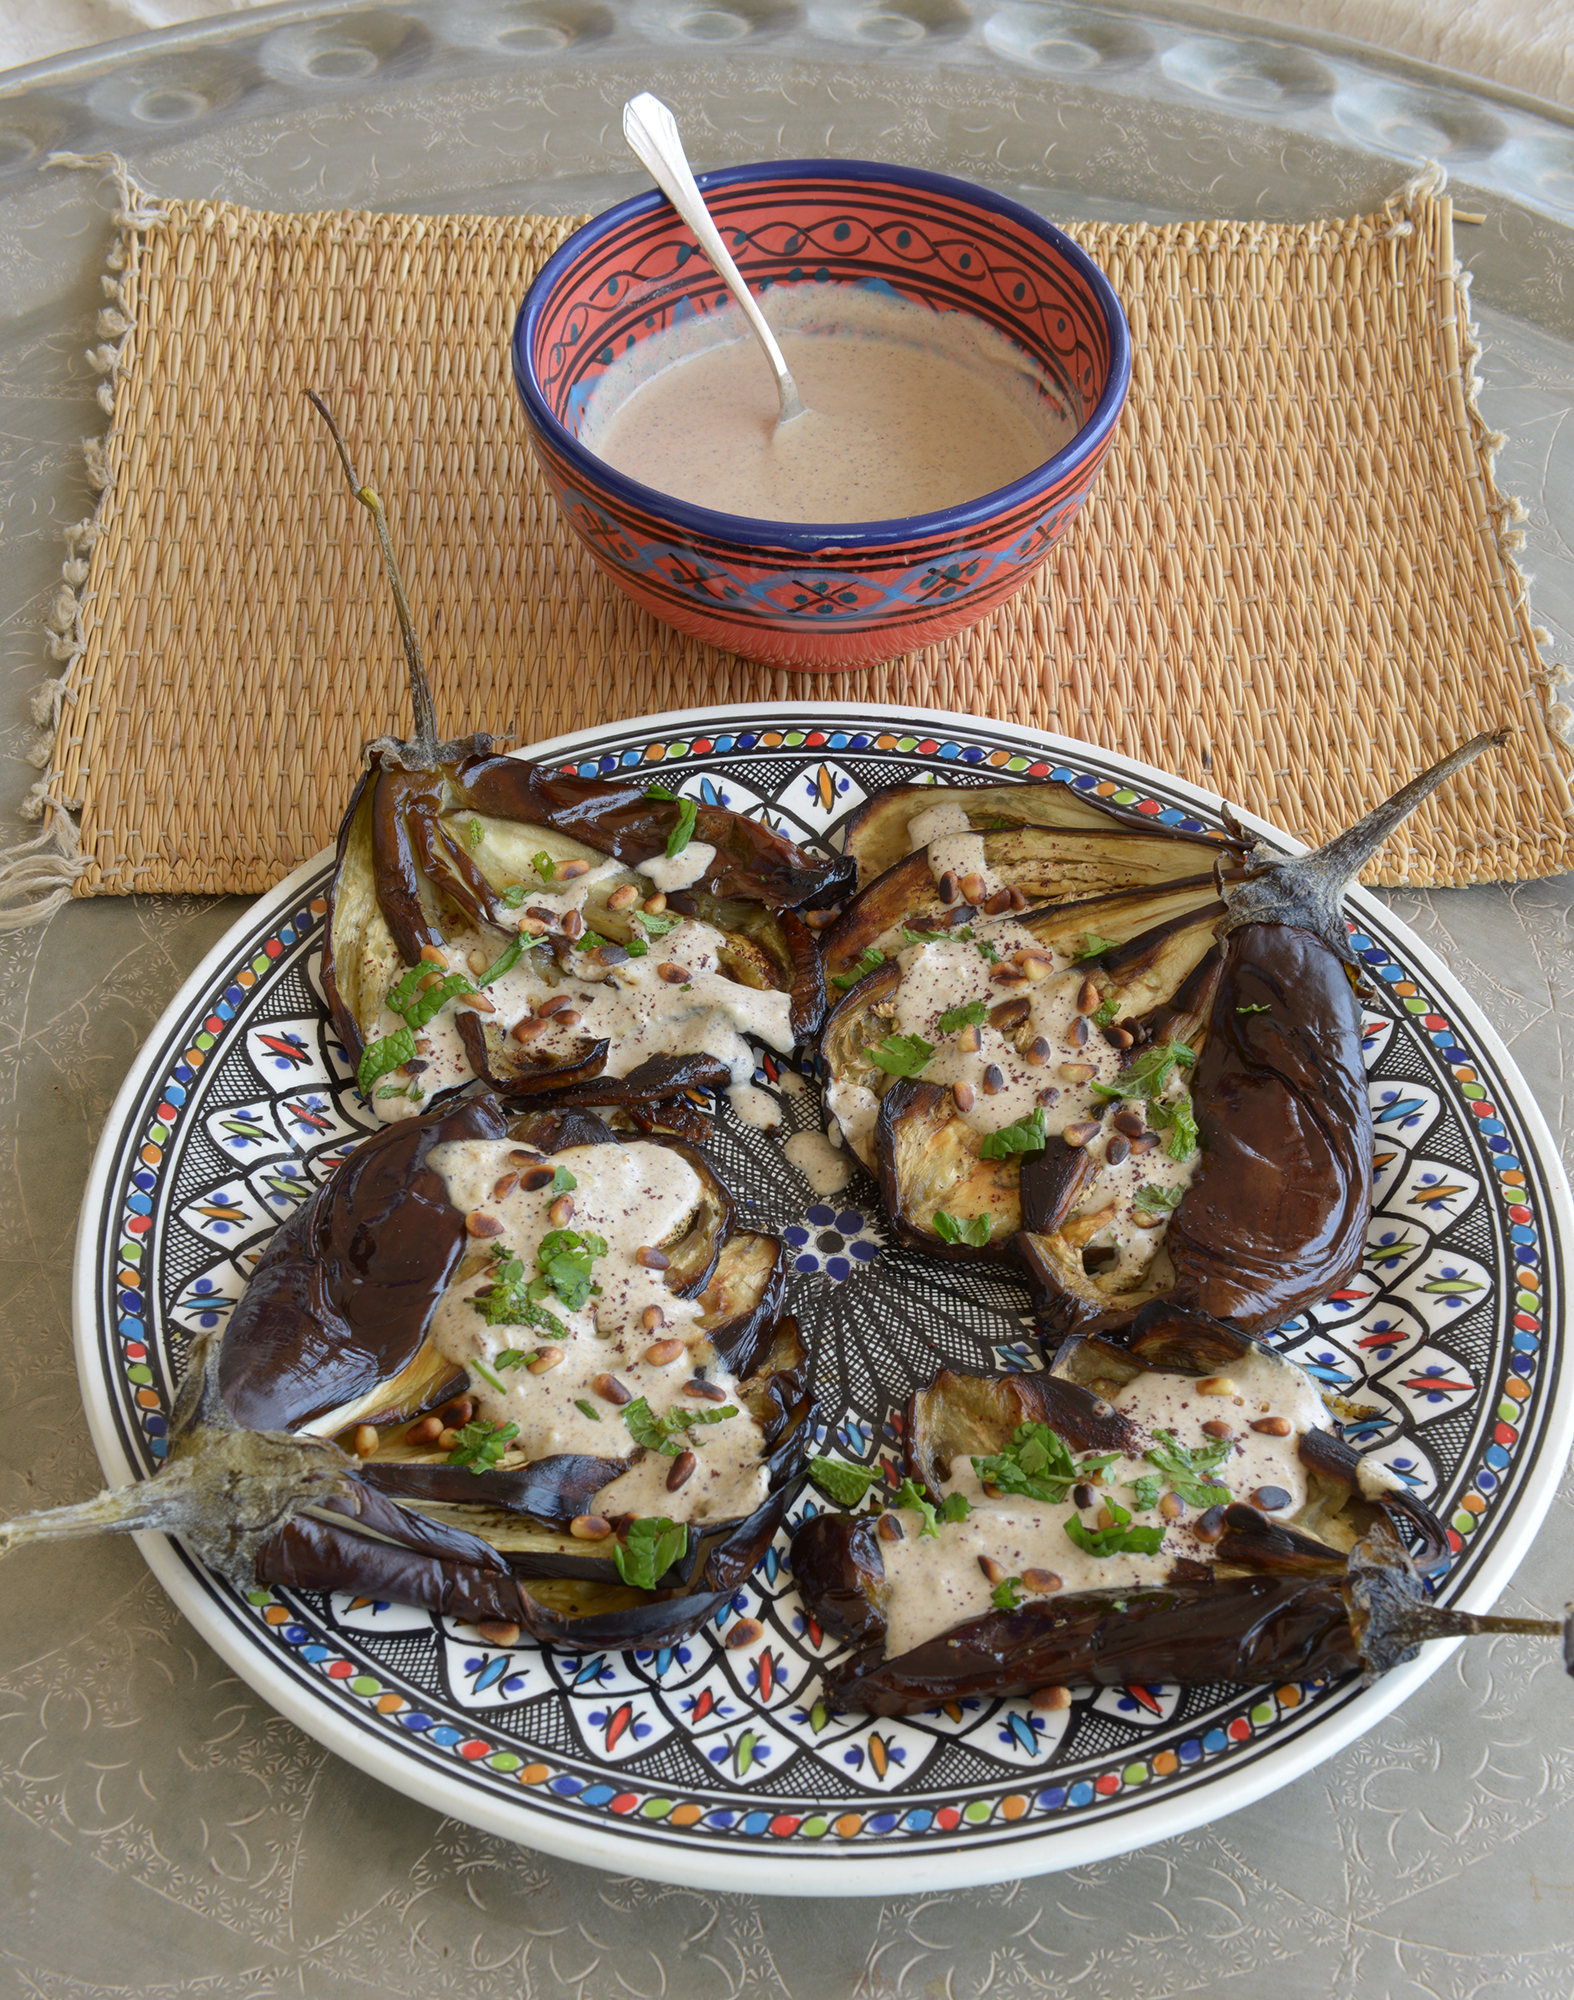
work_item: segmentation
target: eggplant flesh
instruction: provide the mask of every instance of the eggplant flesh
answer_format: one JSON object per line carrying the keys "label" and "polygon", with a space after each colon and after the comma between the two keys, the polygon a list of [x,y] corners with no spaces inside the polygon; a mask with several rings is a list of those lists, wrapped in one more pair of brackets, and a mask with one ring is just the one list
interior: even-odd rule
{"label": "eggplant flesh", "polygon": [[[1295,1444],[1307,1474],[1309,1502],[1296,1521],[1275,1521],[1256,1504],[1219,1505],[1212,1562],[1188,1560],[1154,1582],[1063,1590],[984,1610],[887,1658],[887,1559],[893,1548],[876,1515],[821,1512],[798,1528],[792,1547],[792,1569],[810,1615],[851,1649],[824,1676],[825,1691],[840,1707],[882,1714],[910,1713],[970,1696],[1015,1697],[1076,1683],[1256,1684],[1361,1671],[1370,1680],[1406,1658],[1427,1638],[1512,1629],[1565,1638],[1567,1628],[1543,1621],[1485,1620],[1437,1608],[1426,1597],[1426,1577],[1448,1563],[1446,1538],[1433,1516],[1328,1430],[1307,1428]],[[912,1397],[906,1416],[904,1469],[936,1502],[962,1461],[1006,1451],[1024,1424],[1047,1424],[1074,1453],[1131,1452],[1142,1440],[1110,1396],[1144,1369],[1102,1350],[1080,1349],[1070,1375],[977,1377],[945,1370]],[[1300,1377],[1293,1364],[1272,1357],[1274,1366]],[[1057,1554],[1048,1548],[1038,1560],[1051,1569]],[[1407,1550],[1400,1527],[1409,1528],[1416,1547]],[[959,1532],[942,1518],[939,1538]]]}
{"label": "eggplant flesh", "polygon": [[[875,794],[849,818],[844,831],[844,852],[857,864],[859,888],[906,858],[911,851],[910,822],[941,800],[958,802],[967,814],[969,825],[977,831],[1022,827],[1096,833],[1129,832],[1154,840],[1170,839],[1182,846],[1210,840],[1209,836],[1190,835],[1157,826],[1151,816],[1098,797],[1075,785],[1049,780],[974,787],[894,786]],[[1227,838],[1210,842],[1215,849],[1231,850],[1240,844]]]}

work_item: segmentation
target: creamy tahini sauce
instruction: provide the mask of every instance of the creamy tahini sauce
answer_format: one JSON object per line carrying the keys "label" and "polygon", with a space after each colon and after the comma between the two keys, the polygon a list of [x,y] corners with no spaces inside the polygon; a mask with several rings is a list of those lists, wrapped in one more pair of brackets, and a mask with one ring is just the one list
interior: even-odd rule
{"label": "creamy tahini sauce", "polygon": [[580,432],[580,441],[630,478],[696,504],[749,517],[788,521],[864,521],[905,517],[977,498],[1033,471],[1073,436],[1077,427],[1026,355],[996,330],[960,312],[937,313],[860,287],[808,284],[771,290],[769,314],[808,411],[788,426],[778,426],[778,391],[764,356],[734,308],[692,318],[639,344],[599,379]]}
{"label": "creamy tahini sauce", "polygon": [[[638,1263],[637,1250],[670,1240],[700,1199],[701,1184],[693,1169],[671,1149],[644,1142],[566,1149],[551,1158],[576,1178],[569,1228],[605,1238],[608,1251],[591,1266],[600,1294],[572,1312],[553,1296],[541,1302],[563,1328],[563,1336],[534,1325],[489,1325],[471,1302],[493,1284],[493,1245],[505,1246],[534,1276],[537,1248],[551,1228],[552,1190],[514,1187],[499,1198],[493,1189],[520,1170],[521,1153],[510,1140],[454,1142],[435,1148],[429,1157],[456,1208],[501,1222],[501,1235],[478,1240],[436,1308],[431,1337],[443,1356],[467,1370],[478,1415],[494,1426],[515,1423],[520,1431],[499,1463],[505,1468],[565,1452],[636,1461],[595,1496],[594,1511],[700,1521],[749,1514],[766,1496],[761,1429],[736,1400],[736,1384],[699,1326],[699,1302],[673,1297],[659,1271]],[[720,1406],[685,1391],[685,1384],[700,1373],[738,1407],[739,1415],[685,1434],[697,1457],[696,1473],[676,1493],[665,1486],[674,1458],[635,1447],[619,1405],[597,1392],[596,1377],[609,1373],[658,1417],[677,1407],[703,1413]],[[499,1369],[498,1357],[512,1349],[537,1354],[546,1346],[561,1349],[562,1363],[536,1375],[523,1366]],[[663,1366],[644,1358],[656,1340],[682,1339],[684,1353]],[[641,1326],[641,1316],[654,1305],[665,1322],[654,1330]],[[502,1394],[476,1370],[479,1359],[507,1386]]]}
{"label": "creamy tahini sauce", "polygon": [[[964,1494],[972,1506],[967,1522],[942,1524],[936,1537],[922,1534],[923,1518],[915,1509],[898,1510],[905,1536],[898,1542],[877,1541],[887,1580],[881,1597],[887,1624],[886,1656],[891,1658],[992,1609],[992,1585],[979,1566],[983,1556],[1011,1577],[1033,1568],[1059,1578],[1059,1588],[1044,1595],[1161,1584],[1179,1558],[1212,1562],[1215,1549],[1195,1533],[1196,1508],[1170,1523],[1157,1511],[1138,1512],[1126,1481],[1158,1475],[1163,1496],[1170,1484],[1140,1453],[1111,1463],[1093,1486],[1093,1504],[1049,1506],[1017,1496],[990,1501],[968,1458],[955,1459],[945,1491]],[[1229,1454],[1208,1476],[1237,1500],[1248,1500],[1263,1488],[1279,1488],[1290,1497],[1270,1518],[1289,1521],[1307,1504],[1307,1479],[1297,1451],[1300,1434],[1330,1427],[1329,1415],[1304,1371],[1266,1353],[1230,1366],[1230,1395],[1202,1395],[1191,1377],[1156,1373],[1140,1376],[1109,1399],[1138,1426],[1144,1451],[1157,1430],[1168,1432],[1187,1450],[1207,1444],[1204,1422],[1227,1421],[1234,1437]],[[1065,1534],[1065,1521],[1076,1518],[1093,1530],[1106,1494],[1132,1511],[1132,1525],[1164,1525],[1164,1542],[1155,1554],[1088,1555]],[[1284,1438],[1251,1431],[1251,1421],[1270,1416],[1286,1418],[1293,1428]]]}
{"label": "creamy tahini sauce", "polygon": [[[610,1045],[603,1074],[620,1077],[654,1054],[705,1053],[727,1064],[735,1085],[747,1085],[755,1070],[756,1056],[745,1036],[753,1035],[781,1053],[793,1048],[790,994],[740,985],[719,969],[718,955],[727,942],[717,929],[692,917],[650,943],[648,953],[604,967],[590,950],[577,948],[556,986],[542,977],[545,949],[527,950],[515,966],[484,989],[495,1011],[488,1018],[507,1031],[551,997],[566,996],[576,1021],[558,1017],[528,1044],[533,1056],[560,1061],[578,1043],[607,1037]],[[372,1091],[373,1111],[385,1122],[417,1114],[438,1093],[465,1081],[473,1074],[458,1028],[463,999],[451,1003],[420,1030],[416,1063],[385,1077]],[[444,946],[449,966],[471,972],[496,961],[505,947],[498,937],[467,930],[454,934]],[[363,991],[388,991],[404,968],[395,950],[363,961]],[[531,896],[523,908],[578,909],[594,872],[552,896]],[[404,1022],[384,1004],[368,1039],[393,1034]],[[682,968],[682,981],[662,978],[662,965]]]}
{"label": "creamy tahini sauce", "polygon": [[835,1148],[821,1132],[812,1128],[798,1132],[789,1138],[784,1148],[785,1157],[806,1179],[815,1193],[822,1196],[837,1192],[847,1184],[852,1170],[844,1152]]}
{"label": "creamy tahini sauce", "polygon": [[[1099,1096],[1094,1085],[1121,1086],[1123,1057],[1095,1028],[1079,1043],[1077,998],[1086,975],[1074,960],[1045,946],[1028,929],[1006,917],[990,918],[979,912],[965,927],[972,937],[939,935],[932,943],[902,946],[900,929],[877,940],[879,948],[897,957],[902,976],[889,1021],[893,1033],[922,1036],[936,1051],[921,1073],[923,1081],[971,1088],[974,1102],[961,1116],[980,1134],[998,1130],[1042,1110],[1049,1135],[1092,1117],[1104,1122],[1117,1101]],[[1100,1168],[1069,1220],[1100,1219],[1084,1236],[1083,1248],[1116,1252],[1094,1279],[1106,1291],[1129,1290],[1149,1266],[1167,1234],[1168,1212],[1138,1209],[1135,1199],[1145,1185],[1169,1192],[1190,1185],[1199,1157],[1171,1159],[1164,1134],[1145,1133],[1118,1162],[1107,1158],[1116,1132],[1106,1123],[1087,1149]],[[912,849],[925,847],[933,879],[979,875],[985,901],[1003,885],[986,863],[984,836],[969,829],[963,803],[943,799],[913,816],[907,831]],[[880,1096],[859,1082],[837,1081],[826,1089],[826,1104],[847,1143],[872,1171]],[[1017,996],[1030,1002],[1025,1022],[1003,1032],[985,1020],[976,1026],[978,1048],[971,1048],[972,1031],[941,1029],[944,1014],[978,1000],[989,1010]],[[1050,956],[1053,968],[1037,983],[1004,986],[990,977],[995,966],[1023,949]],[[1178,1071],[1165,1093],[1171,1100],[1185,1093],[1189,1079]],[[1050,1049],[1042,1063],[1027,1060],[1027,1048],[1040,1038]]]}

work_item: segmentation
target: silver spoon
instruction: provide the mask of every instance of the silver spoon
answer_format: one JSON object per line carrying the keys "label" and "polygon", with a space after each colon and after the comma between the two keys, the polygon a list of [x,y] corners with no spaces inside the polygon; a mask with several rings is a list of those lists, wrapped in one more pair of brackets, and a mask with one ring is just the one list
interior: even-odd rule
{"label": "silver spoon", "polygon": [[808,413],[778,343],[726,247],[693,177],[673,112],[651,93],[642,93],[625,103],[623,118],[624,137],[695,236],[701,248],[740,307],[765,352],[777,382],[780,401],[779,428]]}

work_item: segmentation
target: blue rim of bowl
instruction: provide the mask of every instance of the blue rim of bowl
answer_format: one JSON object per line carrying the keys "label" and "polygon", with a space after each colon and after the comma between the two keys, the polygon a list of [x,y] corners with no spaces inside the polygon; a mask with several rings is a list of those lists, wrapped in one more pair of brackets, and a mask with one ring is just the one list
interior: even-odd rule
{"label": "blue rim of bowl", "polygon": [[1070,467],[1100,454],[1124,407],[1131,375],[1130,334],[1124,311],[1105,273],[1079,244],[1027,206],[972,182],[915,168],[859,160],[827,159],[751,163],[696,176],[701,192],[770,177],[887,182],[965,202],[1011,220],[1035,234],[1086,278],[1102,312],[1110,344],[1109,377],[1089,419],[1065,445],[1034,471],[968,502],[932,513],[848,523],[792,523],[730,514],[693,505],[626,477],[578,442],[551,411],[533,378],[529,358],[542,306],[563,274],[585,251],[629,222],[671,207],[664,194],[655,189],[618,203],[580,228],[548,259],[528,288],[517,315],[511,347],[515,383],[531,424],[545,434],[554,450],[619,499],[660,515],[692,534],[737,545],[813,553],[825,548],[868,551],[893,540],[921,540],[968,531],[1052,488]]}

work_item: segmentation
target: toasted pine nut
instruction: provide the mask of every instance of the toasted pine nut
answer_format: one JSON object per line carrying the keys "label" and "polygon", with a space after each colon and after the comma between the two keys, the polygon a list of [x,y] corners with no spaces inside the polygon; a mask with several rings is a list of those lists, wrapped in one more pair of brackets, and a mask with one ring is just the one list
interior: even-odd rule
{"label": "toasted pine nut", "polygon": [[566,1027],[577,1025],[583,1018],[581,1012],[577,1009],[570,1007],[562,1010],[555,1018],[558,1025]]}
{"label": "toasted pine nut", "polygon": [[964,1114],[972,1110],[976,1101],[976,1091],[973,1085],[963,1082],[957,1082],[952,1085],[952,1095],[958,1111]]}
{"label": "toasted pine nut", "polygon": [[1076,1005],[1079,1014],[1086,1015],[1094,1013],[1102,1002],[1098,988],[1091,979],[1084,978],[1077,996]]}
{"label": "toasted pine nut", "polygon": [[977,1052],[981,1046],[981,1033],[977,1024],[967,1023],[957,1033],[957,1045],[960,1050],[967,1053]]}
{"label": "toasted pine nut", "polygon": [[1085,1147],[1097,1135],[1099,1128],[1096,1120],[1080,1120],[1067,1125],[1063,1130],[1061,1135],[1063,1142],[1067,1147],[1076,1148]]}
{"label": "toasted pine nut", "polygon": [[558,880],[572,880],[589,872],[591,866],[590,862],[581,858],[568,860],[558,863],[554,872]]}
{"label": "toasted pine nut", "polygon": [[444,1427],[438,1417],[427,1417],[412,1425],[406,1433],[406,1442],[413,1445],[434,1444]]}
{"label": "toasted pine nut", "polygon": [[471,1421],[475,1414],[475,1405],[470,1397],[459,1397],[439,1414],[445,1426],[457,1429],[462,1428]]}
{"label": "toasted pine nut", "polygon": [[1049,1686],[1036,1690],[1029,1698],[1029,1704],[1036,1712],[1062,1712],[1071,1705],[1072,1697],[1070,1689],[1064,1686]]}
{"label": "toasted pine nut", "polygon": [[477,1620],[476,1631],[486,1644],[507,1648],[517,1644],[521,1628],[512,1620]]}
{"label": "toasted pine nut", "polygon": [[1170,1521],[1182,1518],[1186,1511],[1186,1504],[1179,1494],[1170,1491],[1162,1497],[1158,1504],[1158,1510],[1162,1517]]}
{"label": "toasted pine nut", "polygon": [[493,1186],[492,1197],[501,1200],[511,1193],[518,1184],[520,1176],[516,1171],[510,1171],[500,1176]]}
{"label": "toasted pine nut", "polygon": [[446,954],[437,946],[430,944],[424,944],[420,950],[420,957],[422,961],[444,969],[448,967],[449,962]]}
{"label": "toasted pine nut", "polygon": [[456,1430],[451,1427],[444,1427],[440,1432],[436,1442],[438,1449],[445,1452],[451,1452],[457,1444],[458,1434]]}
{"label": "toasted pine nut", "polygon": [[549,1219],[555,1228],[562,1228],[571,1220],[575,1212],[575,1205],[572,1195],[566,1193],[558,1196],[551,1205],[548,1211]]}
{"label": "toasted pine nut", "polygon": [[572,997],[565,993],[558,993],[536,1004],[535,1013],[540,1019],[549,1019],[572,1006]]}
{"label": "toasted pine nut", "polygon": [[485,993],[477,992],[460,996],[456,1005],[487,1014],[496,1014],[496,1003]]}
{"label": "toasted pine nut", "polygon": [[1146,1128],[1142,1112],[1130,1107],[1123,1107],[1115,1112],[1111,1121],[1115,1130],[1132,1139],[1138,1138]]}
{"label": "toasted pine nut", "polygon": [[1088,1016],[1079,1014],[1074,1017],[1068,1028],[1066,1039],[1067,1046],[1082,1047],[1087,1043],[1089,1032]]}
{"label": "toasted pine nut", "polygon": [[991,1557],[982,1554],[977,1557],[978,1566],[988,1583],[996,1586],[1006,1574],[1001,1565]]}
{"label": "toasted pine nut", "polygon": [[531,936],[540,936],[544,934],[547,928],[545,921],[537,917],[527,915],[519,919],[518,928],[521,933]]}
{"label": "toasted pine nut", "polygon": [[881,1515],[877,1525],[877,1532],[881,1538],[890,1543],[900,1542],[905,1539],[905,1531],[899,1516],[895,1512],[887,1511]]}
{"label": "toasted pine nut", "polygon": [[688,980],[689,974],[686,968],[672,961],[664,961],[657,965],[658,976],[667,983],[680,984]]}
{"label": "toasted pine nut", "polygon": [[724,1637],[724,1644],[730,1649],[738,1649],[755,1643],[764,1637],[765,1628],[759,1620],[744,1618],[737,1621]]}
{"label": "toasted pine nut", "polygon": [[1047,1062],[1052,1051],[1049,1043],[1043,1036],[1036,1036],[1020,1052],[1024,1061],[1030,1066],[1041,1067]]}
{"label": "toasted pine nut", "polygon": [[374,1425],[362,1424],[355,1429],[353,1440],[353,1448],[356,1455],[363,1458],[370,1457],[378,1448],[378,1433]]}
{"label": "toasted pine nut", "polygon": [[1021,1024],[1027,1018],[1032,1004],[1027,997],[1018,995],[1001,1002],[989,1010],[988,1018],[992,1026],[1003,1033]]}
{"label": "toasted pine nut", "polygon": [[1028,1568],[1023,1571],[1021,1579],[1024,1590],[1036,1594],[1052,1594],[1059,1591],[1063,1588],[1062,1578],[1054,1572],[1039,1568]]}
{"label": "toasted pine nut", "polygon": [[466,1229],[469,1235],[475,1238],[484,1239],[497,1237],[503,1233],[503,1225],[500,1220],[478,1209],[469,1213],[466,1218]]}
{"label": "toasted pine nut", "polygon": [[1012,906],[1010,888],[1003,888],[987,898],[983,906],[985,913],[994,916],[1005,914]]}
{"label": "toasted pine nut", "polygon": [[1048,977],[1052,969],[1051,963],[1039,957],[1025,955],[1019,968],[1023,978],[1029,983],[1039,983]]}
{"label": "toasted pine nut", "polygon": [[983,876],[975,871],[962,876],[959,886],[965,900],[976,908],[984,901],[987,891]]}
{"label": "toasted pine nut", "polygon": [[645,1269],[664,1270],[670,1267],[670,1259],[663,1251],[653,1246],[641,1246],[636,1253],[636,1262]]}
{"label": "toasted pine nut", "polygon": [[1211,1420],[1202,1424],[1201,1428],[1204,1435],[1216,1439],[1232,1439],[1234,1434],[1229,1423],[1221,1420]]}
{"label": "toasted pine nut", "polygon": [[538,1351],[535,1359],[527,1364],[527,1372],[534,1374],[541,1374],[561,1364],[564,1358],[563,1352],[560,1348],[549,1346]]}
{"label": "toasted pine nut", "polygon": [[1225,1508],[1221,1505],[1208,1508],[1194,1523],[1193,1531],[1199,1539],[1210,1543],[1219,1541],[1225,1533]]}
{"label": "toasted pine nut", "polygon": [[466,962],[470,972],[478,974],[484,972],[491,961],[486,951],[479,948],[468,953]]}
{"label": "toasted pine nut", "polygon": [[692,1476],[697,1466],[697,1458],[692,1449],[685,1448],[674,1460],[665,1480],[666,1489],[670,1492],[675,1492],[681,1489]]}
{"label": "toasted pine nut", "polygon": [[570,1535],[577,1539],[598,1540],[607,1538],[611,1532],[611,1523],[602,1516],[592,1513],[574,1517],[570,1523]]}
{"label": "toasted pine nut", "polygon": [[1252,1421],[1250,1427],[1254,1432],[1279,1437],[1291,1435],[1292,1427],[1290,1420],[1281,1416],[1271,1416]]}
{"label": "toasted pine nut", "polygon": [[1090,1063],[1078,1061],[1066,1061],[1057,1065],[1057,1075],[1067,1082],[1083,1082],[1089,1080],[1095,1074],[1095,1066]]}
{"label": "toasted pine nut", "polygon": [[521,1043],[531,1041],[547,1030],[548,1020],[527,1015],[513,1025],[510,1031],[512,1038]]}
{"label": "toasted pine nut", "polygon": [[658,1304],[651,1304],[642,1311],[640,1322],[644,1331],[652,1331],[666,1323],[663,1309]]}
{"label": "toasted pine nut", "polygon": [[841,913],[839,906],[830,909],[807,911],[802,913],[804,921],[809,928],[819,930],[828,928],[837,921]]}
{"label": "toasted pine nut", "polygon": [[581,938],[586,927],[584,917],[579,910],[570,910],[563,916],[561,928],[564,936],[572,941]]}
{"label": "toasted pine nut", "polygon": [[1204,1377],[1195,1383],[1197,1393],[1207,1396],[1234,1396],[1238,1393],[1237,1384],[1232,1378],[1222,1375]]}
{"label": "toasted pine nut", "polygon": [[595,1375],[591,1385],[597,1395],[619,1407],[633,1401],[632,1392],[614,1375],[605,1372]]}
{"label": "toasted pine nut", "polygon": [[642,905],[644,912],[652,914],[657,914],[665,910],[667,906],[667,898],[664,892],[658,891],[645,899]]}
{"label": "toasted pine nut", "polygon": [[1118,1166],[1129,1156],[1131,1149],[1131,1141],[1123,1135],[1116,1134],[1107,1138],[1105,1150],[1105,1163],[1110,1166]]}
{"label": "toasted pine nut", "polygon": [[953,905],[958,899],[958,884],[955,875],[948,872],[943,874],[937,886],[941,902],[947,906]]}
{"label": "toasted pine nut", "polygon": [[556,1170],[549,1165],[542,1164],[525,1168],[520,1177],[520,1186],[524,1191],[534,1192],[550,1185],[554,1179]]}
{"label": "toasted pine nut", "polygon": [[643,1359],[649,1364],[662,1367],[667,1366],[679,1359],[685,1353],[685,1344],[681,1339],[667,1338],[655,1342],[644,1351]]}
{"label": "toasted pine nut", "polygon": [[630,907],[639,897],[639,888],[630,882],[621,886],[607,897],[607,904],[609,908],[620,910]]}

